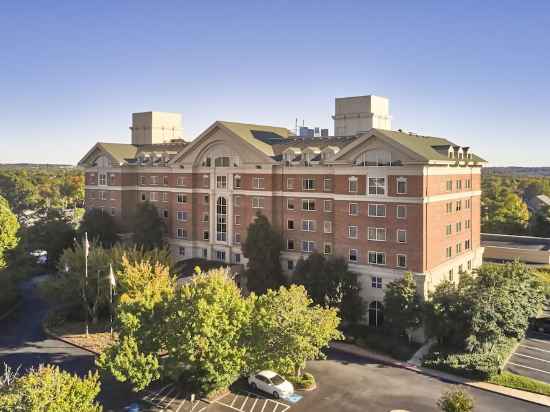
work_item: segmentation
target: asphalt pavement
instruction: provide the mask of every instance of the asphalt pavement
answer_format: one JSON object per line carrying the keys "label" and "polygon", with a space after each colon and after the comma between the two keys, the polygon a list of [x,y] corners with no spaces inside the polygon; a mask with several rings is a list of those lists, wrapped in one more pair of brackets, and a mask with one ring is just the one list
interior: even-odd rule
{"label": "asphalt pavement", "polygon": [[506,370],[514,373],[532,378],[550,384],[550,334],[541,333],[530,331],[527,335],[521,342],[514,353],[511,357],[506,365]]}

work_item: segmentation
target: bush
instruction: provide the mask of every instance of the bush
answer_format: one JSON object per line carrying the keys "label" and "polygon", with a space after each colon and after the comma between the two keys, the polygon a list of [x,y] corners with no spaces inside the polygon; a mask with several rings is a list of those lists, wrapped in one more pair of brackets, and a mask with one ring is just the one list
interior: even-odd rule
{"label": "bush", "polygon": [[295,389],[309,389],[313,388],[316,384],[315,377],[311,374],[306,372],[299,376],[290,375],[287,379],[294,385]]}
{"label": "bush", "polygon": [[[54,366],[40,366],[35,370],[31,369],[28,374],[18,377],[12,377],[0,385],[0,412],[27,411],[42,411],[71,412],[75,411],[84,412],[102,412],[102,407],[94,401],[100,390],[99,375],[90,373],[83,379],[65,372]],[[9,375],[9,369],[5,372]]]}
{"label": "bush", "polygon": [[440,370],[469,378],[485,380],[501,372],[504,363],[513,349],[517,342],[514,338],[507,338],[495,345],[491,351],[485,352],[459,353],[452,353],[446,352],[439,347],[435,347],[423,360],[423,365],[427,367]]}
{"label": "bush", "polygon": [[16,288],[15,283],[11,276],[7,275],[3,273],[0,273],[0,315],[4,314],[7,311],[16,303],[18,297]]}
{"label": "bush", "polygon": [[550,396],[550,384],[539,381],[523,376],[518,375],[508,372],[502,372],[501,374],[495,375],[489,378],[488,382],[499,385],[511,388],[523,390],[548,396]]}
{"label": "bush", "polygon": [[466,392],[461,390],[447,391],[439,400],[437,404],[440,409],[444,412],[471,412],[474,406],[472,397]]}

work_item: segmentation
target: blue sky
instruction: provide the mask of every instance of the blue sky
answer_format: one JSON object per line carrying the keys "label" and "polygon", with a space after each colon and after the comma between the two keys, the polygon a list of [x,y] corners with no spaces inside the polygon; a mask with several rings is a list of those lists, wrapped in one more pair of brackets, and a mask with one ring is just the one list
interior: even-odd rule
{"label": "blue sky", "polygon": [[333,127],[331,118],[335,97],[376,93],[390,98],[393,128],[446,137],[469,146],[496,165],[550,166],[550,1],[530,1],[284,1],[94,1],[82,2],[59,1],[3,2],[0,6],[0,162],[51,162],[74,163],[97,141],[129,142],[130,113],[151,110],[182,112],[186,139],[193,138],[217,119],[251,122],[293,127],[296,116],[310,126]]}

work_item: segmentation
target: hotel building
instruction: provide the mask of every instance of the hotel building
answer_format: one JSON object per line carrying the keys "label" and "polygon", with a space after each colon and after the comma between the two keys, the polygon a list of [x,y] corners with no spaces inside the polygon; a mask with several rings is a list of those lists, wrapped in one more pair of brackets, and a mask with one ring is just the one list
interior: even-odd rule
{"label": "hotel building", "polygon": [[137,113],[132,115],[131,144],[97,143],[79,163],[86,175],[86,208],[98,208],[112,215],[124,227],[138,204],[145,201],[155,204],[168,229],[168,241],[175,261],[197,257],[246,265],[241,246],[245,239],[248,226],[259,212],[268,217],[272,224],[282,235],[282,265],[285,272],[291,273],[299,258],[314,252],[345,257],[351,269],[360,275],[363,295],[369,305],[369,322],[377,322],[385,285],[408,271],[414,273],[420,293],[424,296],[444,279],[456,280],[461,272],[469,271],[481,264],[483,251],[480,242],[480,170],[485,161],[474,154],[468,146],[458,145],[444,138],[424,136],[391,129],[388,99],[376,96],[360,96],[335,99],[334,136],[298,136],[284,127],[217,121],[190,142],[183,141],[180,114],[155,112]]}

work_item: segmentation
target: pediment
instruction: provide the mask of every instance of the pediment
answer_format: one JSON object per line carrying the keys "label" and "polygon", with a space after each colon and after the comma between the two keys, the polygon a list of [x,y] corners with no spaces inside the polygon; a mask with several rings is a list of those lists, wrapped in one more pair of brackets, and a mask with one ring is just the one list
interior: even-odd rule
{"label": "pediment", "polygon": [[272,159],[268,156],[222,125],[216,122],[173,158],[171,165],[180,165],[188,167],[201,167],[205,157],[211,157],[213,162],[216,157],[230,156],[233,159],[237,158],[239,164],[275,163]]}

